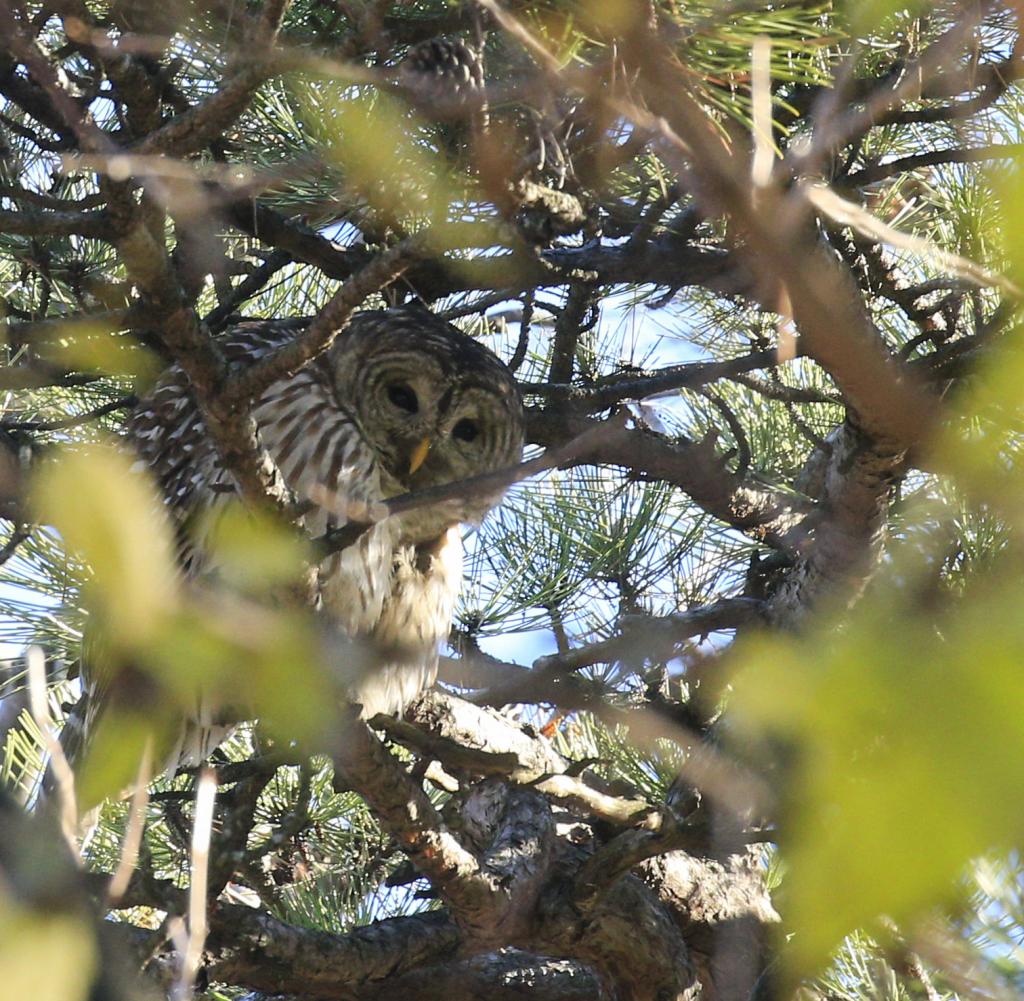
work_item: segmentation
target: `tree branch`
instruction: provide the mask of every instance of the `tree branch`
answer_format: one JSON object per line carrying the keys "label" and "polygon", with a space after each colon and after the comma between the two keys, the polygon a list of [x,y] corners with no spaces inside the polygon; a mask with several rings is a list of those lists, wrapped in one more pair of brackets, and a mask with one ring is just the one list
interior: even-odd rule
{"label": "tree branch", "polygon": [[222,134],[225,129],[245,111],[257,89],[277,68],[271,52],[291,0],[266,0],[259,17],[245,42],[251,50],[239,59],[215,93],[159,129],[148,134],[135,148],[135,152],[146,154],[170,154],[183,157],[200,150]]}
{"label": "tree branch", "polygon": [[562,383],[521,383],[520,387],[524,395],[536,395],[556,401],[572,404],[575,411],[582,413],[591,413],[606,409],[623,400],[640,400],[675,390],[698,388],[723,378],[728,378],[757,369],[778,365],[777,351],[771,349],[720,362],[695,362],[671,366],[650,374],[637,376],[608,376],[588,385],[574,385]]}
{"label": "tree branch", "polygon": [[[577,436],[531,460],[484,474],[403,494],[375,504],[367,510],[357,512],[343,528],[329,532],[314,542],[318,555],[322,558],[354,544],[371,525],[387,518],[428,507],[452,503],[455,514],[462,510],[467,499],[491,496],[497,498],[510,486],[546,470],[580,462],[600,444],[615,442],[625,433],[621,421],[609,420],[601,423],[593,422]],[[331,499],[325,496],[324,503],[329,504]]]}
{"label": "tree branch", "polygon": [[[367,263],[370,253],[365,250],[347,250],[340,248],[314,230],[295,220],[289,219],[255,198],[248,198],[242,201],[234,199],[227,200],[225,211],[231,224],[267,245],[290,254],[294,259],[315,266],[328,277],[344,281],[359,267]],[[223,195],[228,199],[228,192]]]}
{"label": "tree branch", "polygon": [[341,727],[340,739],[333,756],[337,767],[344,780],[362,795],[385,828],[461,919],[488,909],[494,889],[483,874],[475,857],[463,847],[448,829],[420,785],[403,770],[399,763],[361,721],[353,716]]}
{"label": "tree branch", "polygon": [[1024,144],[1008,143],[975,148],[960,148],[937,150],[898,158],[881,163],[870,164],[843,179],[841,187],[861,187],[896,175],[925,167],[951,163],[972,163],[1003,159],[1012,160],[1020,158],[1024,151]]}
{"label": "tree branch", "polygon": [[[672,440],[645,429],[636,427],[615,438],[599,439],[586,456],[572,464],[594,463],[620,466],[645,479],[655,479],[677,485],[708,513],[767,545],[784,550],[788,548],[787,536],[814,507],[810,501],[795,492],[782,490],[752,477],[743,480],[727,470],[710,442],[695,443],[680,437]],[[602,425],[596,421],[570,413],[556,415],[534,408],[527,408],[527,438],[532,443],[552,446]]]}
{"label": "tree branch", "polygon": [[53,237],[73,234],[98,239],[110,239],[112,234],[111,220],[105,210],[91,211],[41,211],[23,209],[18,211],[0,210],[0,234],[40,237]]}
{"label": "tree branch", "polygon": [[612,664],[624,659],[657,661],[670,659],[680,644],[691,638],[722,630],[735,629],[759,620],[765,613],[764,603],[752,598],[734,598],[720,600],[711,605],[662,617],[633,615],[620,617],[620,633],[608,639],[579,647],[566,652],[537,658],[529,671],[474,693],[473,699],[477,704],[498,705],[534,702],[540,700],[553,682],[583,668],[600,664]]}
{"label": "tree branch", "polygon": [[15,421],[6,419],[0,419],[0,428],[10,431],[49,432],[67,429],[84,425],[104,416],[132,407],[138,402],[134,396],[129,396],[107,403],[82,414],[53,421]]}
{"label": "tree branch", "polygon": [[387,919],[359,928],[343,936],[296,927],[250,908],[220,903],[211,911],[209,932],[205,952],[206,968],[209,978],[271,993],[298,993],[304,997],[337,1001],[343,998],[365,997],[362,992],[376,982],[388,983],[390,977],[452,957],[463,937],[450,917],[442,912]]}

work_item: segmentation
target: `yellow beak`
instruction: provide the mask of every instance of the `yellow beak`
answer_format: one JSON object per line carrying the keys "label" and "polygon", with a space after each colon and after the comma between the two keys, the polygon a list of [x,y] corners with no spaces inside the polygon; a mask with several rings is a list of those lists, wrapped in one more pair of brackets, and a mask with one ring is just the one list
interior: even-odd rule
{"label": "yellow beak", "polygon": [[427,456],[432,443],[429,438],[423,438],[410,453],[408,474],[412,475],[421,467]]}

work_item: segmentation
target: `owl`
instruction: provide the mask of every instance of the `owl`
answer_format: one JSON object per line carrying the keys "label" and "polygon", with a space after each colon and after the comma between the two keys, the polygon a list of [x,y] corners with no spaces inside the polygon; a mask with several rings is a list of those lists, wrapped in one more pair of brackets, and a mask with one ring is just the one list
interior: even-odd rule
{"label": "owl", "polygon": [[[252,407],[261,442],[299,502],[305,502],[304,529],[315,537],[345,524],[346,512],[408,492],[457,481],[520,461],[524,438],[523,406],[513,375],[493,353],[467,335],[418,306],[358,313],[327,351],[293,375],[271,384]],[[501,493],[407,511],[372,525],[354,544],[325,558],[315,569],[316,605],[342,632],[382,653],[384,661],[353,684],[349,695],[366,717],[399,712],[435,680],[440,643],[447,637],[461,580],[461,523],[480,522]],[[147,467],[157,481],[178,533],[181,566],[185,576],[216,575],[205,548],[217,511],[237,495],[235,480],[222,464],[180,367],[169,368],[131,416],[126,430],[139,467]],[[230,365],[242,366],[266,356],[302,332],[309,319],[244,321],[218,340]],[[174,757],[178,763],[194,763],[208,755],[229,729],[213,707],[199,707]]]}

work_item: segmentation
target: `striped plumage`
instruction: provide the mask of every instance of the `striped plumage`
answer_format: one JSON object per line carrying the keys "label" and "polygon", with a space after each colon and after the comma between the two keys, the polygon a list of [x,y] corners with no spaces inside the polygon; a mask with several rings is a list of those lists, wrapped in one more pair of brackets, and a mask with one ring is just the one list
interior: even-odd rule
{"label": "striped plumage", "polygon": [[[523,447],[523,407],[512,375],[488,349],[420,307],[357,314],[329,351],[296,373],[269,386],[253,409],[262,443],[298,500],[313,502],[303,524],[313,537],[344,524],[347,505],[364,505],[413,490],[455,481],[518,461]],[[493,495],[442,508],[423,508],[377,523],[348,548],[327,558],[317,569],[318,600],[322,610],[352,638],[365,638],[374,649],[387,650],[387,661],[354,685],[351,695],[366,716],[399,711],[435,680],[439,644],[447,637],[461,578],[460,522],[478,522],[500,497]],[[186,375],[176,366],[168,370],[131,416],[127,427],[131,446],[156,478],[178,532],[182,568],[188,576],[217,575],[203,544],[215,511],[236,495],[233,477],[223,467],[189,391]],[[219,341],[230,364],[244,365],[268,354],[300,333],[309,320],[268,320],[240,323]],[[200,709],[176,757],[187,763],[206,755],[224,735],[215,706]]]}

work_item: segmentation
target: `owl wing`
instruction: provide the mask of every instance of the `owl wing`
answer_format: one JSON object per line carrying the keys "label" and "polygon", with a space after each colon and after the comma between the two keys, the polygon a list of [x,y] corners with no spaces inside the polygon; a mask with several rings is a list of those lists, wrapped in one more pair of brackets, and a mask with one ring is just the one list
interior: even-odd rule
{"label": "owl wing", "polygon": [[[223,466],[215,445],[207,433],[202,416],[191,394],[188,376],[175,364],[163,374],[149,395],[140,401],[126,424],[128,448],[137,459],[137,469],[148,470],[156,480],[176,534],[179,564],[187,576],[199,572],[203,566],[202,554],[194,537],[194,531],[203,516],[237,494],[233,477]],[[292,339],[300,321],[267,321],[239,324],[218,342],[229,364],[242,365],[257,361]]]}
{"label": "owl wing", "polygon": [[[303,526],[314,537],[345,524],[350,503],[364,505],[381,499],[376,459],[352,418],[336,399],[326,367],[313,362],[294,375],[271,384],[252,408],[261,442],[295,496],[312,504]],[[137,459],[137,467],[155,476],[176,536],[179,564],[186,578],[217,573],[208,545],[218,516],[239,493],[233,475],[226,469],[191,393],[189,380],[180,367],[172,366],[129,418],[127,444]],[[318,568],[318,591],[323,604],[330,607],[336,621],[352,637],[372,633],[387,598],[395,543],[395,526],[384,522],[368,530],[351,549],[330,557]],[[289,342],[308,320],[252,321],[238,325],[218,342],[230,365],[250,365]],[[198,692],[195,714],[187,723],[172,761],[198,762],[216,746],[228,730],[221,712]],[[92,669],[87,677],[89,700],[95,712],[105,704],[111,679]],[[87,734],[93,727],[87,715],[83,729]]]}

